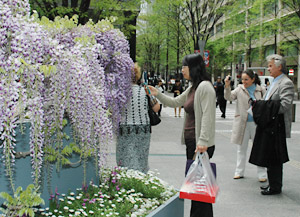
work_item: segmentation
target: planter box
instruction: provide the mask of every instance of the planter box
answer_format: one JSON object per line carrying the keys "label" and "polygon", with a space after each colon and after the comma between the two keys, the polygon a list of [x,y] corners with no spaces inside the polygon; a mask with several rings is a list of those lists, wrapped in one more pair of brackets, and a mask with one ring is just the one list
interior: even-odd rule
{"label": "planter box", "polygon": [[[41,176],[43,177],[41,185],[41,196],[45,202],[45,207],[49,207],[49,202],[50,194],[54,194],[56,187],[58,192],[67,194],[70,191],[75,192],[77,188],[82,186],[83,180],[83,169],[82,165],[79,165],[75,168],[61,168],[60,172],[56,172],[54,164],[52,177],[47,177],[46,167],[43,167]],[[171,198],[149,214],[146,217],[184,217],[184,200],[179,198],[179,192]],[[31,158],[28,156],[24,158],[16,159],[15,166],[15,187],[21,186],[24,189],[33,182],[31,175],[32,168],[31,167]],[[25,152],[29,151],[29,144],[30,124],[26,123],[23,135],[17,128],[16,133],[16,152]],[[5,175],[3,164],[0,162],[0,192],[7,192],[12,195],[12,192],[9,183]],[[95,184],[99,184],[98,181],[95,170],[94,162],[90,160],[87,165],[87,181],[93,180]],[[71,135],[70,133],[71,129],[67,124],[64,131],[67,135]],[[79,160],[75,154],[69,161],[76,162]],[[64,139],[64,145],[68,144],[73,141],[71,139],[67,141]],[[0,205],[5,201],[1,198],[0,198]]]}
{"label": "planter box", "polygon": [[[79,164],[74,167],[69,167],[61,168],[59,172],[56,171],[55,165],[53,165],[52,177],[48,177],[47,172],[45,167],[42,167],[41,175],[42,179],[41,186],[41,196],[45,202],[45,206],[48,207],[49,203],[50,194],[55,193],[56,187],[59,193],[66,193],[70,191],[76,191],[76,188],[81,187],[83,182],[83,166]],[[31,176],[32,169],[31,164],[31,158],[32,157],[28,156],[24,158],[16,159],[14,168],[15,172],[14,176],[15,178],[15,187],[21,186],[24,190],[28,185],[33,183],[33,180]],[[16,152],[25,152],[29,151],[29,143],[30,127],[30,123],[25,123],[25,129],[23,134],[16,128]],[[0,192],[7,192],[12,195],[12,191],[10,187],[9,182],[5,174],[4,167],[2,162],[0,162]],[[86,179],[88,183],[92,179],[96,185],[98,184],[98,180],[95,169],[94,163],[91,159],[87,164],[87,172]],[[71,129],[69,125],[64,127],[64,131],[67,135],[71,135]],[[80,159],[77,155],[73,155],[70,159],[71,162],[76,162]],[[72,142],[72,139],[62,141],[64,146]],[[4,201],[4,199],[0,198],[0,206]],[[2,156],[0,152],[0,158]]]}
{"label": "planter box", "polygon": [[183,217],[184,215],[184,200],[179,198],[179,193],[178,193],[175,195],[163,204],[148,215],[146,216],[149,217]]}

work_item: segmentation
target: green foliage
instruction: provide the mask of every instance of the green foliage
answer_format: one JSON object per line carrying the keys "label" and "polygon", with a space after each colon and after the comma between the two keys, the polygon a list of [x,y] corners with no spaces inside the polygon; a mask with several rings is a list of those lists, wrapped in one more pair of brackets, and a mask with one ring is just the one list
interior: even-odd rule
{"label": "green foliage", "polygon": [[44,204],[44,200],[40,197],[40,193],[38,193],[33,184],[31,184],[27,186],[26,190],[23,191],[22,187],[18,187],[14,193],[13,197],[7,193],[6,192],[2,192],[0,193],[0,197],[4,198],[6,200],[3,204],[7,207],[6,209],[0,208],[0,212],[1,210],[5,215],[10,216],[23,216],[24,214],[31,217],[35,216],[33,208],[42,204]]}
{"label": "green foliage", "polygon": [[124,35],[128,37],[136,30],[136,28],[133,21],[138,15],[138,11],[140,10],[141,0],[120,1],[118,0],[103,0],[101,1],[91,1],[91,7],[94,8],[93,15],[93,19],[96,23],[99,20],[101,20],[109,18],[113,18],[112,22],[115,26],[120,28]]}
{"label": "green foliage", "polygon": [[211,65],[210,63],[209,71],[220,74],[221,72],[225,72],[225,68],[230,65],[233,61],[233,55],[232,44],[233,40],[232,36],[228,36],[223,39],[222,39],[215,41],[209,41],[207,44],[207,49],[210,50],[210,59]]}
{"label": "green foliage", "polygon": [[180,18],[182,11],[182,0],[158,0],[147,6],[151,8],[149,13],[145,14],[140,14],[139,18],[139,22],[137,26],[139,33],[137,39],[137,59],[141,66],[144,66],[144,70],[148,71],[152,75],[155,73],[164,75],[165,73],[173,72],[177,72],[181,66],[181,59],[185,52],[190,53],[191,49],[190,42],[186,32],[181,22]]}
{"label": "green foliage", "polygon": [[89,7],[89,3],[87,6],[86,3],[88,1],[77,1],[77,4],[72,7],[70,6],[72,5],[61,5],[61,1],[57,0],[29,0],[31,7],[32,12],[35,11],[39,14],[40,18],[44,16],[50,19],[50,20],[54,20],[57,16],[61,17],[65,17],[66,16],[71,17],[76,14],[78,15],[80,23],[84,24],[87,19],[86,20],[87,15],[87,11]]}
{"label": "green foliage", "polygon": [[45,77],[49,77],[51,74],[55,74],[56,72],[56,66],[54,65],[43,65],[39,66],[39,71],[43,73],[45,76]]}

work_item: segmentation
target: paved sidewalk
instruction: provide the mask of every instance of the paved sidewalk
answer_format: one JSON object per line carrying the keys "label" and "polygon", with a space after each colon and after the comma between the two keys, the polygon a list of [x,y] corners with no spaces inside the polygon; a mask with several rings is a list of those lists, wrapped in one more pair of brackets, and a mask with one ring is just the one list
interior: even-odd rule
{"label": "paved sidewalk", "polygon": [[[230,143],[231,132],[234,115],[235,104],[227,103],[226,119],[220,118],[221,114],[218,107],[216,117],[216,148],[215,153],[211,161],[217,163],[217,180],[220,186],[220,193],[214,206],[214,217],[300,217],[300,189],[299,185],[300,175],[300,147],[299,143],[300,125],[300,102],[296,100],[296,121],[292,127],[292,138],[288,140],[288,146],[290,161],[284,165],[284,171],[283,192],[281,195],[267,196],[261,196],[259,187],[262,185],[258,181],[256,174],[256,166],[247,163],[246,168],[245,178],[240,180],[233,180],[236,158],[236,146]],[[158,176],[170,184],[179,189],[184,179],[184,172],[186,159],[185,154],[185,147],[180,144],[181,133],[183,122],[183,118],[174,117],[174,109],[170,108],[162,108],[162,122],[157,126],[153,127],[149,160],[150,170],[158,170],[159,174]],[[190,201],[185,200],[185,217],[189,217]],[[115,166],[115,154],[112,154],[110,163]],[[247,153],[250,154],[251,145]]]}

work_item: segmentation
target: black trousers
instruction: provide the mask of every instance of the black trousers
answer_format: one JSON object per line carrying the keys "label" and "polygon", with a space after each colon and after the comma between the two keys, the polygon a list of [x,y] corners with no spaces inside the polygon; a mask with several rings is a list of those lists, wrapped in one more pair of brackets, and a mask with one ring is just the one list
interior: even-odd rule
{"label": "black trousers", "polygon": [[[191,204],[190,217],[213,217],[213,208],[211,203],[206,203],[198,201],[193,201],[192,199]],[[196,146],[196,142],[193,138],[193,140],[185,140],[186,146],[186,153],[187,159],[193,159],[193,157],[195,153]],[[210,158],[212,157],[215,149],[215,146],[212,146],[207,149],[207,152]]]}
{"label": "black trousers", "polygon": [[283,167],[282,163],[281,165],[280,165],[269,167],[268,166],[267,171],[268,177],[270,189],[274,190],[275,191],[281,191],[282,187],[283,168]]}
{"label": "black trousers", "polygon": [[217,101],[216,106],[220,105],[219,106],[220,110],[221,111],[223,116],[225,116],[226,110],[227,102],[224,97],[219,96],[218,98],[217,96]]}

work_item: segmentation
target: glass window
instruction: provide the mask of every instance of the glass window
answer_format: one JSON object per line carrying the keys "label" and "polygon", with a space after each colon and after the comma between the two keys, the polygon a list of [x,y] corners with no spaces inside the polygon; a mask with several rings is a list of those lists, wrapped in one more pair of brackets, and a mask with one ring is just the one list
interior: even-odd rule
{"label": "glass window", "polygon": [[296,46],[290,46],[292,47],[288,47],[287,52],[287,56],[298,56],[298,50]]}
{"label": "glass window", "polygon": [[266,46],[265,51],[265,57],[266,57],[272,54],[275,54],[275,46],[273,45],[269,45],[271,46]]}
{"label": "glass window", "polygon": [[217,23],[216,29],[216,33],[220,33],[222,31],[223,27],[223,23],[219,23],[218,25]]}
{"label": "glass window", "polygon": [[246,15],[244,11],[243,13],[241,13],[235,16],[235,22],[237,26],[244,26],[245,24],[246,19]]}
{"label": "glass window", "polygon": [[275,0],[272,4],[268,3],[267,2],[264,6],[264,11],[263,9],[264,16],[272,16],[277,15],[279,10],[278,5],[278,0]]}
{"label": "glass window", "polygon": [[243,31],[236,33],[234,37],[235,37],[235,42],[240,43],[245,43],[245,32]]}
{"label": "glass window", "polygon": [[259,48],[255,48],[251,50],[251,55],[250,53],[251,61],[255,61],[259,59]]}
{"label": "glass window", "polygon": [[210,32],[210,36],[214,36],[214,28],[212,28]]}
{"label": "glass window", "polygon": [[272,22],[267,22],[269,23],[265,23],[263,24],[262,33],[262,37],[267,37],[275,34],[275,30],[273,25]]}

